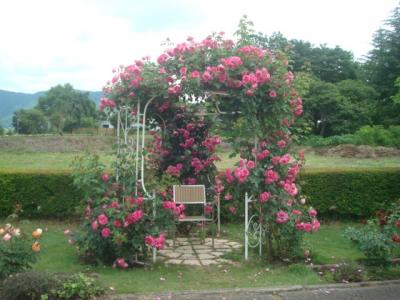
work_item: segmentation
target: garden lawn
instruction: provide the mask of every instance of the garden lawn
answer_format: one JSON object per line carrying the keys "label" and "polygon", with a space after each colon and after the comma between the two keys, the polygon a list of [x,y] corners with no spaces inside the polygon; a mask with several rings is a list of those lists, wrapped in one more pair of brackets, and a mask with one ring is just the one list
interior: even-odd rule
{"label": "garden lawn", "polygon": [[[229,265],[204,267],[165,266],[158,263],[148,270],[140,268],[125,270],[114,269],[110,267],[92,267],[80,264],[77,259],[74,246],[68,244],[67,239],[62,232],[66,229],[74,229],[76,225],[57,222],[45,221],[23,221],[19,224],[26,233],[38,227],[43,228],[44,232],[41,242],[42,248],[38,262],[34,265],[34,269],[52,272],[81,272],[97,273],[100,279],[106,286],[115,288],[118,293],[151,292],[243,287],[261,287],[283,285],[306,284],[317,284],[325,282],[317,274],[303,264],[295,264],[288,266],[273,266],[262,263],[258,260],[256,253],[251,253],[251,262],[243,263],[243,252],[231,254],[227,257],[236,260],[236,266]],[[322,225],[320,233],[307,237],[306,242],[317,258],[316,263],[324,263],[339,262],[346,258],[352,260],[363,257],[342,235],[345,225],[339,224]],[[228,224],[223,226],[223,237],[242,242],[243,236],[243,226],[238,224]]]}

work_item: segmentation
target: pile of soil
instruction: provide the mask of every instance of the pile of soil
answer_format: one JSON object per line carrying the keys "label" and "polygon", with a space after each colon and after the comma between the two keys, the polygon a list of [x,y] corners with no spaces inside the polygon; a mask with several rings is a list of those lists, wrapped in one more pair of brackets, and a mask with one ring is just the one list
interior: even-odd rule
{"label": "pile of soil", "polygon": [[354,158],[374,158],[387,157],[400,156],[400,149],[387,147],[373,147],[365,145],[358,145],[345,144],[331,147],[315,148],[312,149],[313,152],[319,155],[328,156],[336,156]]}

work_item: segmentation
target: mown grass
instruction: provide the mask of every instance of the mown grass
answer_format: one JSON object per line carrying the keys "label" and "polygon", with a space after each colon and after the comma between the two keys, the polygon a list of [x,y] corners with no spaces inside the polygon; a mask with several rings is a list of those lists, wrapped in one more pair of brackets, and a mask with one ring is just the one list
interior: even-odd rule
{"label": "mown grass", "polygon": [[[314,284],[323,283],[324,279],[320,277],[303,263],[286,266],[282,265],[270,265],[258,258],[256,252],[251,252],[250,261],[245,263],[243,259],[243,255],[240,251],[236,253],[236,265],[229,265],[202,267],[168,266],[157,264],[148,269],[140,268],[125,270],[114,269],[110,267],[100,266],[95,267],[80,264],[75,253],[75,247],[68,244],[67,237],[62,233],[66,228],[76,230],[76,225],[67,223],[35,220],[35,221],[22,221],[20,225],[24,231],[29,232],[37,227],[44,228],[44,233],[41,240],[42,248],[38,261],[34,266],[34,270],[54,272],[75,272],[79,271],[98,274],[99,278],[106,286],[115,288],[118,293],[150,292],[208,289],[219,288],[252,287],[259,287],[301,284]],[[323,225],[319,233],[306,237],[306,247],[310,248],[316,259],[315,263],[329,263],[340,262],[344,259],[351,260],[362,258],[362,254],[342,236],[343,230],[348,225],[336,223]],[[224,224],[223,229],[223,237],[241,242],[243,241],[243,224]]]}
{"label": "mown grass", "polygon": [[[26,170],[30,171],[35,170],[66,171],[71,170],[71,163],[76,156],[84,154],[81,152],[0,152],[0,170],[15,170],[19,171]],[[348,158],[329,156],[323,156],[307,153],[305,169],[341,169],[384,168],[400,168],[400,157],[388,157],[376,159],[366,159]],[[217,167],[222,170],[233,167],[238,160],[237,158],[229,158],[229,153],[220,153],[221,161],[217,162]],[[100,153],[100,160],[107,165],[110,166],[112,159],[112,154]]]}

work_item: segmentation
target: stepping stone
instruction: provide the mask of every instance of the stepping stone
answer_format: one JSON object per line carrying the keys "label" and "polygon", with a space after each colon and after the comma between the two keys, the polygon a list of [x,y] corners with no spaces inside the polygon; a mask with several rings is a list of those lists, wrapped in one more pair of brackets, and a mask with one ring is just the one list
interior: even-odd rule
{"label": "stepping stone", "polygon": [[195,259],[197,260],[192,259],[190,260],[185,260],[184,259],[183,264],[187,265],[196,266],[201,266],[200,262],[198,261],[200,260]]}
{"label": "stepping stone", "polygon": [[183,246],[176,247],[180,249],[178,250],[192,250],[192,246],[190,245],[187,245]]}
{"label": "stepping stone", "polygon": [[197,254],[207,253],[211,253],[212,251],[212,249],[210,248],[206,249],[198,249],[200,250],[196,249],[195,250]]}
{"label": "stepping stone", "polygon": [[203,260],[203,259],[207,260],[210,259],[214,259],[215,257],[209,254],[198,254],[199,259]]}
{"label": "stepping stone", "polygon": [[166,257],[171,258],[178,258],[183,255],[181,254],[183,253],[176,252],[172,252],[166,255],[164,254]]}
{"label": "stepping stone", "polygon": [[175,252],[177,252],[185,254],[195,254],[193,250],[194,249],[180,249]]}
{"label": "stepping stone", "polygon": [[224,253],[225,252],[221,252],[213,251],[208,254],[212,255],[216,257],[219,257],[223,255]]}
{"label": "stepping stone", "polygon": [[183,255],[179,258],[184,259],[190,259],[188,260],[193,259],[197,259],[197,256],[196,258],[195,254],[190,255],[192,254],[185,254]]}
{"label": "stepping stone", "polygon": [[201,260],[202,265],[205,266],[216,264],[218,263],[217,261],[213,260]]}
{"label": "stepping stone", "polygon": [[242,245],[238,244],[239,245],[232,245],[232,248],[237,249],[242,248]]}
{"label": "stepping stone", "polygon": [[168,260],[164,263],[169,264],[181,264],[182,262],[182,260],[178,259],[172,259]]}
{"label": "stepping stone", "polygon": [[209,249],[210,247],[206,245],[194,245],[193,247],[195,250],[200,249],[198,250],[205,249]]}

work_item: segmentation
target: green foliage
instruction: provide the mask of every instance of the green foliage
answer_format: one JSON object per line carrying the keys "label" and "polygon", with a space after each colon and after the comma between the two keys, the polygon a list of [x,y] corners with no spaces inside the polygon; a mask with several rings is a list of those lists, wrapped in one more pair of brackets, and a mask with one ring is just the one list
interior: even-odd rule
{"label": "green foliage", "polygon": [[340,218],[357,217],[359,218],[372,216],[376,211],[389,208],[393,202],[399,198],[400,194],[400,185],[397,183],[400,176],[400,170],[396,169],[364,169],[362,170],[323,170],[307,171],[300,174],[300,181],[302,188],[302,193],[306,195],[311,204],[318,210],[319,214],[328,217],[336,217]]}
{"label": "green foliage", "polygon": [[43,112],[50,122],[51,130],[60,132],[65,131],[71,131],[72,129],[91,126],[95,125],[97,116],[95,103],[89,99],[89,93],[77,91],[73,89],[72,85],[68,84],[63,85],[57,85],[46,92],[40,97],[36,108]]}
{"label": "green foliage", "polygon": [[0,299],[17,300],[41,300],[41,295],[45,295],[51,290],[57,287],[59,284],[58,280],[52,275],[46,272],[40,271],[27,271],[29,272],[20,273],[9,277],[3,281],[0,285]]}
{"label": "green foliage", "polygon": [[65,273],[55,274],[51,274],[46,272],[31,271],[27,272],[21,273],[8,277],[0,286],[0,298],[10,300],[54,300],[58,299],[71,300],[89,300],[102,295],[105,291],[103,287],[93,278],[82,273],[72,274]]}
{"label": "green foliage", "polygon": [[393,243],[389,237],[385,233],[381,231],[375,223],[369,220],[368,224],[359,229],[352,227],[346,228],[345,234],[350,240],[357,244],[359,248],[364,254],[367,258],[367,262],[370,264],[375,265],[387,264],[391,256],[390,256],[393,245]]}
{"label": "green foliage", "polygon": [[36,262],[36,254],[32,250],[32,241],[27,236],[20,232],[20,228],[15,228],[9,224],[7,224],[3,227],[0,227],[1,234],[0,235],[0,280],[12,274],[31,268],[31,265]]}
{"label": "green foliage", "polygon": [[0,136],[4,135],[5,133],[5,132],[4,128],[0,125]]}
{"label": "green foliage", "polygon": [[14,128],[17,133],[26,134],[38,134],[46,132],[47,128],[47,121],[43,112],[37,109],[21,109],[13,113],[15,114],[13,116],[12,123]]}
{"label": "green foliage", "polygon": [[314,147],[323,147],[339,145],[344,144],[365,145],[376,146],[395,147],[400,148],[400,126],[392,126],[385,128],[379,124],[374,126],[363,126],[353,134],[336,135],[328,137],[324,137],[312,135],[306,138],[303,144]]}
{"label": "green foliage", "polygon": [[22,207],[21,217],[26,218],[58,218],[74,216],[75,208],[79,203],[82,198],[82,194],[75,189],[72,185],[72,180],[67,174],[61,173],[40,171],[34,173],[12,172],[0,172],[0,216],[5,217],[11,214],[14,210],[16,204],[20,204]]}
{"label": "green foliage", "polygon": [[88,276],[82,273],[78,273],[72,275],[65,279],[61,287],[58,288],[54,291],[50,291],[51,298],[53,296],[57,299],[63,299],[67,300],[72,299],[89,300],[96,296],[102,295],[105,291],[103,287],[101,287],[95,279]]}
{"label": "green foliage", "polygon": [[371,124],[377,95],[374,89],[365,84],[360,81],[350,80],[341,81],[335,84],[325,82],[323,81],[315,80],[311,82],[308,94],[304,97],[305,119],[310,120],[313,124],[313,132],[322,136],[328,136],[338,134],[352,133],[362,126]]}
{"label": "green foliage", "polygon": [[324,272],[324,278],[328,280],[328,282],[331,277],[334,282],[341,283],[360,282],[364,280],[364,271],[360,266],[353,262],[349,261],[350,262],[344,262],[337,264],[329,270],[326,270],[326,272]]}
{"label": "green foliage", "polygon": [[[122,148],[115,161],[116,175],[106,173],[104,167],[99,161],[99,156],[87,154],[75,160],[73,175],[75,186],[84,192],[85,196],[84,200],[85,206],[81,232],[74,232],[71,238],[76,242],[79,256],[86,263],[95,264],[100,262],[122,268],[134,265],[137,259],[146,259],[148,252],[147,245],[145,241],[145,237],[158,235],[165,230],[173,219],[171,213],[161,209],[161,200],[158,196],[155,200],[135,195],[135,188],[137,184],[134,174],[136,159],[133,153]],[[157,216],[152,213],[153,209],[157,209]]]}
{"label": "green foliage", "polygon": [[400,104],[391,99],[396,93],[396,78],[400,76],[400,44],[398,43],[400,31],[400,6],[396,6],[391,15],[385,22],[385,27],[378,30],[375,34],[373,40],[373,44],[374,48],[370,51],[366,65],[366,71],[368,80],[376,89],[379,93],[380,97],[376,113],[375,120],[378,124],[391,125],[399,124],[400,120]]}
{"label": "green foliage", "polygon": [[349,227],[345,232],[346,236],[357,245],[367,258],[367,263],[371,265],[379,265],[386,266],[390,265],[390,259],[395,257],[399,254],[400,246],[400,201],[393,203],[388,209],[379,211],[376,215],[376,218],[369,220],[366,225],[360,228]]}

